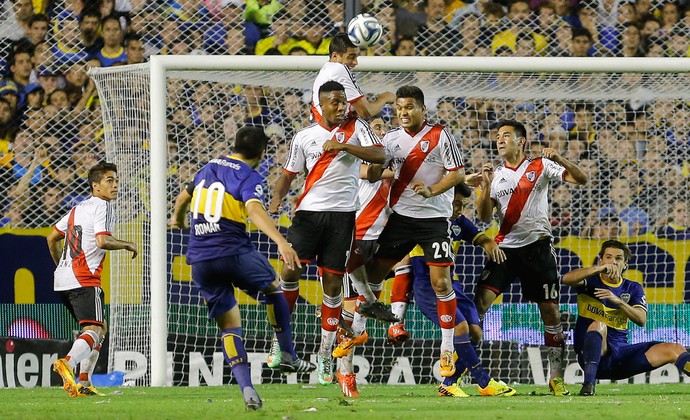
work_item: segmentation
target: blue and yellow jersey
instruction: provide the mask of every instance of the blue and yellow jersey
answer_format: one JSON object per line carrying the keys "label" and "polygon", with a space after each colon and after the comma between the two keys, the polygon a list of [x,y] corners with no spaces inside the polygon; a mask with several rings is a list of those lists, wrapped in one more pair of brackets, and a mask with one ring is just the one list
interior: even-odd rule
{"label": "blue and yellow jersey", "polygon": [[242,254],[255,249],[247,233],[247,219],[246,204],[251,201],[263,202],[262,180],[258,172],[239,159],[231,156],[227,156],[211,160],[194,177],[194,188],[190,205],[191,219],[190,236],[187,253],[187,263],[193,263],[225,256]]}
{"label": "blue and yellow jersey", "polygon": [[103,67],[108,67],[122,63],[126,63],[127,59],[127,56],[124,48],[122,46],[116,53],[110,54],[106,53],[103,48],[101,49],[90,58],[94,58],[98,59]]}
{"label": "blue and yellow jersey", "polygon": [[[460,245],[460,241],[464,241],[470,244],[473,244],[477,237],[482,234],[472,222],[463,215],[451,222],[451,233],[453,252],[456,256]],[[410,252],[411,261],[410,263],[413,268],[413,272],[424,270],[428,271],[424,257],[424,253],[422,247],[417,244],[414,249]]]}
{"label": "blue and yellow jersey", "polygon": [[608,289],[632,307],[640,307],[647,311],[647,304],[642,286],[638,283],[624,278],[616,284],[606,282],[597,274],[586,279],[583,284],[576,289],[578,293],[577,301],[578,307],[578,318],[575,330],[574,344],[575,350],[579,353],[582,348],[587,329],[593,321],[601,321],[608,327],[607,336],[607,343],[611,348],[628,344],[628,316],[620,309],[606,300],[602,301],[593,296],[596,288]]}

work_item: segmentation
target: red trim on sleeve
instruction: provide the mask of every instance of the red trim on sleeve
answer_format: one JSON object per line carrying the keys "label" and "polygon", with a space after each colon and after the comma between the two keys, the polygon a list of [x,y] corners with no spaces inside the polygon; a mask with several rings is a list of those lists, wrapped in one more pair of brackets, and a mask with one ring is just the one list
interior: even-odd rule
{"label": "red trim on sleeve", "polygon": [[348,101],[351,104],[363,98],[365,96],[363,95],[362,95],[358,97]]}
{"label": "red trim on sleeve", "polygon": [[95,236],[104,235],[106,235],[111,236],[111,232],[107,231],[102,231],[104,232],[99,232],[95,234]]}
{"label": "red trim on sleeve", "polygon": [[562,179],[564,182],[568,182],[566,180],[566,175],[567,177],[568,171],[566,170],[564,170],[562,174]]}
{"label": "red trim on sleeve", "polygon": [[60,230],[55,226],[53,226],[54,230],[58,232],[60,235],[64,237],[65,236],[65,232],[64,232]]}
{"label": "red trim on sleeve", "polygon": [[297,175],[299,173],[297,172],[293,172],[288,170],[284,168],[282,168],[282,171],[289,174],[293,175]]}

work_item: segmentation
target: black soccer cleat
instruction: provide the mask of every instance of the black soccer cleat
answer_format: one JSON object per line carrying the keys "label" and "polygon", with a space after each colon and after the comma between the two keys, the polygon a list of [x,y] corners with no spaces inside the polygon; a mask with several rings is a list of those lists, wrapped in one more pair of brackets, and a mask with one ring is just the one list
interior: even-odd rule
{"label": "black soccer cleat", "polygon": [[363,316],[383,322],[388,323],[392,323],[399,322],[399,320],[384,304],[379,301],[370,302],[366,301],[368,302],[363,302],[359,305],[358,312]]}
{"label": "black soccer cleat", "polygon": [[595,385],[592,383],[584,383],[579,393],[580,396],[594,396],[595,394]]}
{"label": "black soccer cleat", "polygon": [[280,370],[281,374],[300,373],[306,373],[314,371],[316,369],[316,365],[312,363],[302,359],[297,358],[297,359],[287,362],[281,362],[280,366]]}
{"label": "black soccer cleat", "polygon": [[245,404],[245,408],[248,410],[258,410],[262,408],[262,402],[258,394],[254,388],[250,387],[246,387],[243,391],[243,396]]}

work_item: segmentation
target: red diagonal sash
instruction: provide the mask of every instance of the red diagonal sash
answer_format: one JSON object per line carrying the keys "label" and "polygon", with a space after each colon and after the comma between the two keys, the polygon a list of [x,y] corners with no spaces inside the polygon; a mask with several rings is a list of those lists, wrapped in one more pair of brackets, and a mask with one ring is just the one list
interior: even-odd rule
{"label": "red diagonal sash", "polygon": [[[435,125],[431,128],[417,143],[408,154],[400,170],[399,177],[393,181],[390,197],[390,207],[392,208],[397,202],[405,189],[412,180],[428,155],[439,143],[440,135],[443,129],[442,126]],[[430,142],[428,150],[425,152],[421,150],[421,142],[425,140]]]}
{"label": "red diagonal sash", "polygon": [[[541,158],[531,161],[518,183],[511,197],[507,206],[505,215],[498,234],[493,241],[500,244],[520,218],[526,203],[534,187],[535,182],[540,176],[543,170],[543,163]],[[532,181],[527,178],[527,174],[533,171],[535,175]]]}
{"label": "red diagonal sash", "polygon": [[390,190],[390,179],[386,180],[384,179],[376,193],[367,205],[360,213],[356,220],[356,239],[360,239],[363,238],[369,228],[371,227],[387,204]]}
{"label": "red diagonal sash", "polygon": [[[338,152],[333,151],[329,152],[324,152],[317,161],[312,169],[307,175],[303,191],[297,202],[297,207],[313,186],[318,181],[322,178],[326,170],[338,154]],[[345,138],[342,144],[346,144],[349,140],[354,132],[356,120],[352,119],[346,122],[337,129],[330,139],[335,141],[338,132],[345,132]]]}

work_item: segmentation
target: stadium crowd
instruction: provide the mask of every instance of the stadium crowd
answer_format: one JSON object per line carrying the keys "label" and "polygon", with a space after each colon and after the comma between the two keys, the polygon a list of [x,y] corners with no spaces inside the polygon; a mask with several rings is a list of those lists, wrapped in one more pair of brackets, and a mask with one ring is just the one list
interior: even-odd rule
{"label": "stadium crowd", "polygon": [[[90,195],[85,173],[105,154],[98,94],[86,71],[89,66],[112,66],[145,62],[151,54],[220,54],[327,55],[331,35],[344,30],[343,1],[271,0],[166,0],[6,0],[1,4],[0,31],[0,227],[39,227],[52,225],[64,211]],[[562,185],[554,190],[551,222],[557,238],[572,234],[596,238],[627,237],[650,232],[669,239],[690,239],[690,102],[667,100],[566,102],[560,101],[523,102],[462,97],[442,97],[428,104],[431,119],[452,128],[460,142],[468,173],[480,170],[481,164],[496,157],[491,147],[498,119],[515,118],[530,127],[529,153],[536,154],[544,147],[554,147],[587,168],[591,183],[582,190]],[[407,55],[681,57],[690,56],[690,8],[687,2],[640,0],[529,0],[465,2],[458,0],[392,1],[362,1],[364,11],[376,15],[386,29],[383,41],[365,53],[373,55]],[[227,142],[244,123],[262,126],[271,138],[270,155],[259,168],[269,184],[277,178],[293,133],[309,124],[309,93],[301,90],[268,90],[257,86],[174,82],[168,111],[170,174],[178,186],[187,181],[208,158],[226,152]],[[384,108],[383,117],[390,126],[397,124],[390,108]],[[474,207],[469,203],[466,216],[476,220]],[[126,135],[141,135],[135,129]]]}

